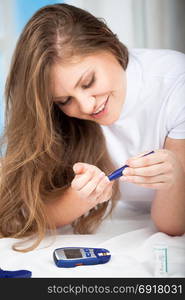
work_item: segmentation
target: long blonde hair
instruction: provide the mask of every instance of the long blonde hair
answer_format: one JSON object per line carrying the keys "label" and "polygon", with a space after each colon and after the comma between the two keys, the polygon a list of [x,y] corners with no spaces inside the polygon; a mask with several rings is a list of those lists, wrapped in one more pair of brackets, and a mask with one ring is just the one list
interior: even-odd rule
{"label": "long blonde hair", "polygon": [[[25,27],[19,39],[13,56],[10,70],[6,85],[5,95],[6,101],[4,134],[1,138],[2,155],[1,160],[0,185],[0,233],[1,237],[19,238],[36,235],[37,239],[32,246],[19,251],[28,251],[33,249],[38,245],[45,235],[47,228],[54,229],[54,225],[48,218],[45,211],[45,204],[63,193],[69,187],[74,175],[72,168],[73,164],[79,161],[95,165],[106,173],[112,171],[114,167],[107,151],[104,137],[100,126],[96,122],[71,118],[64,114],[51,99],[50,80],[50,74],[51,66],[57,61],[70,60],[75,55],[85,55],[103,50],[112,52],[125,70],[128,62],[128,54],[127,49],[118,39],[107,26],[104,21],[95,17],[86,11],[67,4],[56,4],[41,8],[29,21]],[[74,232],[83,233],[90,233],[113,208],[117,198],[118,186],[115,182],[113,195],[110,201],[111,205],[108,211],[108,202],[100,204],[89,211],[87,215],[81,217],[73,223]]]}

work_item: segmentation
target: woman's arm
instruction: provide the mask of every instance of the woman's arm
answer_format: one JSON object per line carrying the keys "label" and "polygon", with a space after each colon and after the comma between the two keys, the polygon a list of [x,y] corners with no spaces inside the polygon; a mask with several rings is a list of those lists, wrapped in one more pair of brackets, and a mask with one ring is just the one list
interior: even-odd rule
{"label": "woman's arm", "polygon": [[95,166],[83,163],[76,163],[74,167],[75,176],[72,182],[70,187],[66,190],[62,196],[46,204],[46,212],[48,216],[57,227],[63,226],[71,223],[78,218],[86,213],[98,204],[107,201],[111,198],[112,192],[112,187],[113,183],[109,181],[106,175],[99,169]]}
{"label": "woman's arm", "polygon": [[165,148],[171,152],[167,152],[167,155],[174,155],[171,159],[171,171],[175,173],[174,180],[168,188],[163,190],[157,190],[156,196],[153,202],[151,214],[154,221],[159,230],[164,232],[170,235],[180,235],[185,233],[185,140],[179,140],[175,139],[167,138],[165,144]]}
{"label": "woman's arm", "polygon": [[147,188],[151,188],[156,190],[156,196],[152,204],[151,215],[154,222],[159,230],[170,235],[182,235],[185,231],[185,139],[180,140],[176,139],[166,138],[165,149],[155,151],[155,153],[144,157],[141,156],[129,159],[126,163],[131,167],[125,169],[123,175],[120,179],[124,181],[131,182]]}
{"label": "woman's arm", "polygon": [[46,206],[46,212],[48,216],[54,223],[56,227],[60,227],[65,225],[70,224],[76,219],[84,214],[90,210],[93,206],[91,208],[91,203],[80,197],[78,193],[71,187],[65,191],[63,195],[52,201],[47,203]]}

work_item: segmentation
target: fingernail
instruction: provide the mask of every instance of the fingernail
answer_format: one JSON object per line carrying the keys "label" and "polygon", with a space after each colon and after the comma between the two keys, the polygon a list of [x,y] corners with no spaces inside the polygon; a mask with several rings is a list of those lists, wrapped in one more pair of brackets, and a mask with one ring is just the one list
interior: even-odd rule
{"label": "fingernail", "polygon": [[73,171],[76,172],[77,170],[77,166],[75,164],[73,167]]}
{"label": "fingernail", "polygon": [[74,172],[77,173],[75,172],[80,172],[81,170],[81,165],[77,164],[76,163],[73,167]]}

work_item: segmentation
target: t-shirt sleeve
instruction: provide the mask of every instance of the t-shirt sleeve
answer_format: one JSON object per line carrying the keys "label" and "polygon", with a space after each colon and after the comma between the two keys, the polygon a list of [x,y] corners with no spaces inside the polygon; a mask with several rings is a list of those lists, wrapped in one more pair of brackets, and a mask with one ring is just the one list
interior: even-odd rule
{"label": "t-shirt sleeve", "polygon": [[167,125],[168,137],[176,139],[185,139],[185,75],[181,77],[181,78],[175,86],[170,95],[169,98],[167,110],[168,117],[167,120]]}

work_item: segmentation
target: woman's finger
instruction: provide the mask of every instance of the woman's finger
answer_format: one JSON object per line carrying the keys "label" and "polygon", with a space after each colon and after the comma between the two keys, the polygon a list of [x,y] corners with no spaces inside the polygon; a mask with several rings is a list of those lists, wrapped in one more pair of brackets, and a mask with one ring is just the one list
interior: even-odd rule
{"label": "woman's finger", "polygon": [[108,185],[103,192],[104,193],[102,193],[97,197],[97,201],[98,203],[102,203],[107,201],[111,199],[112,195],[112,187],[113,183],[111,182],[109,182]]}
{"label": "woman's finger", "polygon": [[96,191],[94,191],[97,196],[101,194],[109,185],[110,184],[112,184],[112,182],[110,182],[107,176],[104,176],[98,184],[95,190]]}
{"label": "woman's finger", "polygon": [[75,174],[81,174],[86,172],[90,169],[91,169],[96,172],[100,172],[100,169],[97,167],[93,165],[91,165],[86,163],[78,162],[73,165],[73,170]]}
{"label": "woman's finger", "polygon": [[134,175],[150,177],[150,176],[154,176],[168,172],[168,165],[165,163],[161,163],[157,164],[141,168],[133,168],[129,167],[124,169],[123,174],[124,175],[134,176]]}
{"label": "woman's finger", "polygon": [[165,150],[156,150],[155,152],[149,155],[145,156],[138,157],[134,158],[131,158],[126,161],[126,164],[130,166],[130,167],[137,168],[141,167],[154,165],[157,164],[163,163],[166,159],[167,154]]}
{"label": "woman's finger", "polygon": [[98,184],[105,175],[103,172],[100,172],[100,173],[92,178],[80,191],[81,196],[83,197],[87,197],[93,193],[96,188]]}
{"label": "woman's finger", "polygon": [[71,183],[72,188],[79,190],[83,188],[94,176],[101,173],[101,170],[98,168],[96,166],[85,163],[76,163],[73,167],[73,169],[76,175]]}
{"label": "woman's finger", "polygon": [[121,181],[130,182],[137,184],[143,184],[164,183],[168,183],[169,181],[169,180],[167,175],[158,175],[156,176],[147,177],[139,176],[124,176],[120,177],[120,179]]}
{"label": "woman's finger", "polygon": [[77,190],[81,190],[92,178],[94,174],[94,171],[92,169],[88,169],[86,172],[80,175],[76,175],[74,179],[73,179],[71,183],[71,187]]}

